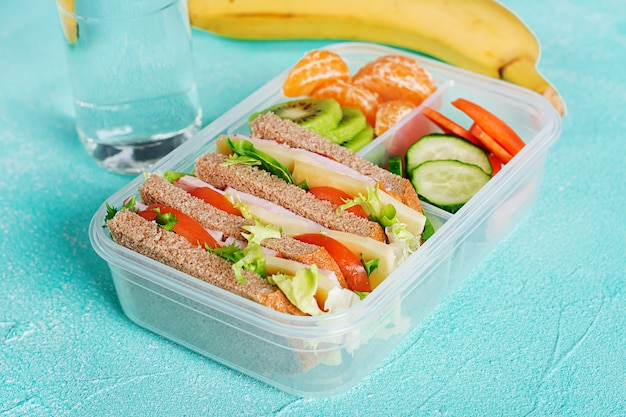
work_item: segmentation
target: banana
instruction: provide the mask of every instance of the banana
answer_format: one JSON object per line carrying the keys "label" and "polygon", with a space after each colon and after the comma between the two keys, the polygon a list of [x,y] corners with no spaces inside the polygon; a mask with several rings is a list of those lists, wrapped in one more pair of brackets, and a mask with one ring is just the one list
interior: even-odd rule
{"label": "banana", "polygon": [[535,91],[547,98],[561,116],[565,116],[565,105],[557,91],[536,69],[541,50],[536,37],[518,17],[502,5],[492,0],[377,0],[366,2],[359,0],[318,0],[311,2],[288,0],[261,1],[257,0],[188,0],[190,21],[193,26],[222,36],[241,39],[267,40],[290,39],[346,39],[382,43],[418,51],[459,67],[495,78],[501,79]]}
{"label": "banana", "polygon": [[71,45],[77,42],[78,36],[78,26],[76,18],[72,15],[75,13],[75,7],[74,0],[57,0],[57,2],[63,33],[67,41]]}

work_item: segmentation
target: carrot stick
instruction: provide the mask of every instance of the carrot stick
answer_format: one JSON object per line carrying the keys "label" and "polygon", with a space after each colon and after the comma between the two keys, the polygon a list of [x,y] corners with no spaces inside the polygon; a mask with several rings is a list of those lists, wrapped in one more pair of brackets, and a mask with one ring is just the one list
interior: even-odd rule
{"label": "carrot stick", "polygon": [[473,123],[469,131],[483,144],[485,148],[498,157],[503,163],[507,163],[511,160],[513,156],[480,127],[477,123]]}
{"label": "carrot stick", "polygon": [[500,170],[503,164],[503,162],[494,154],[489,152],[488,157],[489,161],[492,167],[492,177],[496,175]]}
{"label": "carrot stick", "polygon": [[488,135],[494,140],[512,156],[516,155],[525,145],[523,141],[512,128],[501,119],[492,113],[480,106],[472,102],[462,98],[458,98],[451,103],[465,113]]}
{"label": "carrot stick", "polygon": [[447,134],[452,134],[461,137],[478,146],[482,147],[482,144],[466,129],[441,113],[429,107],[424,107],[422,113],[444,133]]}

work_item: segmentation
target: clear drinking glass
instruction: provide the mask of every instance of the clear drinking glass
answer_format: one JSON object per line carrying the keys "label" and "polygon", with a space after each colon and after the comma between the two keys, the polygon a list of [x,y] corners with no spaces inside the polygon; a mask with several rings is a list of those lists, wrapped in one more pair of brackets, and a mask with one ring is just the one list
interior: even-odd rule
{"label": "clear drinking glass", "polygon": [[68,70],[75,103],[77,132],[88,153],[102,166],[115,172],[126,173],[139,172],[160,159],[200,129],[202,116],[195,79],[191,47],[191,34],[187,9],[187,0],[57,0],[61,23],[67,43]]}

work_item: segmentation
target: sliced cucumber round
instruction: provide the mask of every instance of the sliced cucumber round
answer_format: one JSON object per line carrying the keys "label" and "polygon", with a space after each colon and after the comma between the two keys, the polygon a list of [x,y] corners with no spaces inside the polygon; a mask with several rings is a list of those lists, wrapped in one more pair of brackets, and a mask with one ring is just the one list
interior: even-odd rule
{"label": "sliced cucumber round", "polygon": [[406,157],[407,161],[406,169],[409,173],[418,166],[426,161],[437,160],[456,160],[464,163],[476,165],[482,169],[486,174],[491,175],[493,170],[487,154],[484,150],[462,138],[452,135],[435,133],[426,135],[413,144],[408,148]]}
{"label": "sliced cucumber round", "polygon": [[424,200],[451,213],[455,213],[479,190],[490,180],[490,176],[482,170],[479,166],[465,163],[454,160],[435,160],[425,162],[417,166],[411,173],[411,181],[417,192]]}

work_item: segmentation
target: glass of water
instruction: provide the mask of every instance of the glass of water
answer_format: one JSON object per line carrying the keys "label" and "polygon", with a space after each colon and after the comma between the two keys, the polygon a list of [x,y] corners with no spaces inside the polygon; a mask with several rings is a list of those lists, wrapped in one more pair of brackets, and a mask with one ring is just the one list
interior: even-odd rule
{"label": "glass of water", "polygon": [[77,132],[88,153],[102,166],[112,171],[122,173],[137,173],[156,162],[199,130],[203,118],[196,86],[191,48],[191,34],[186,0],[57,0],[61,24],[67,43],[68,70],[74,98]]}

